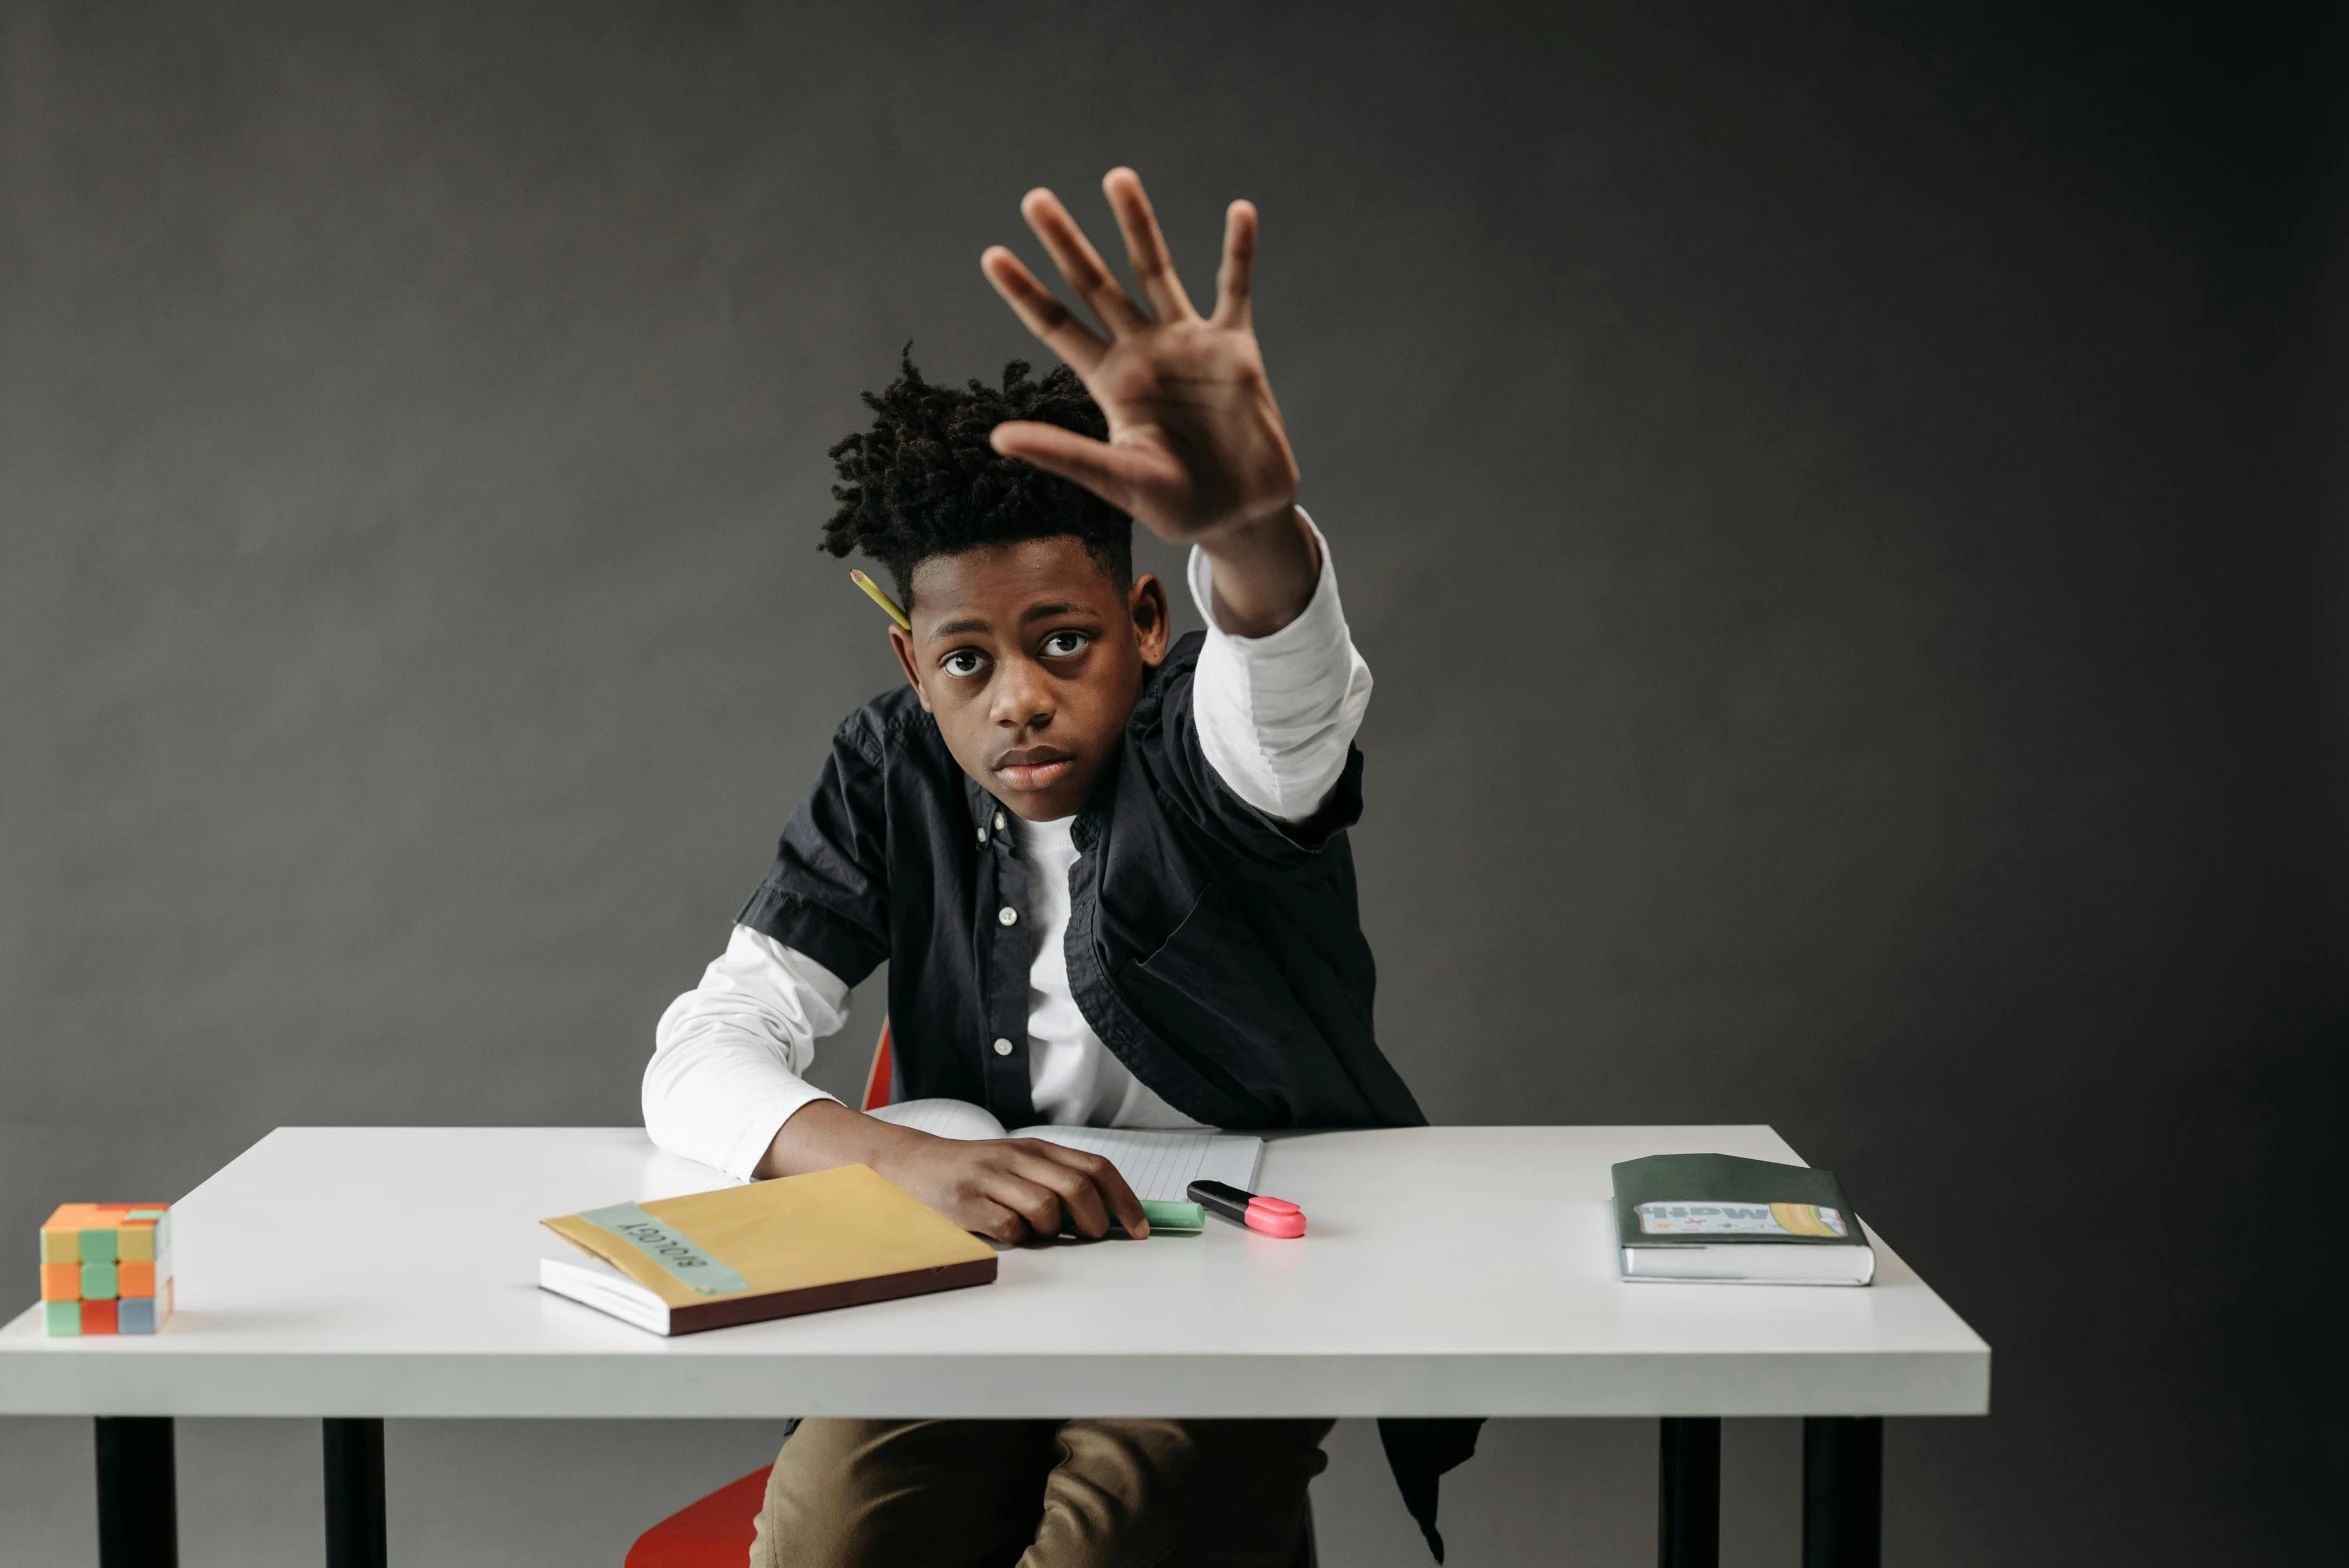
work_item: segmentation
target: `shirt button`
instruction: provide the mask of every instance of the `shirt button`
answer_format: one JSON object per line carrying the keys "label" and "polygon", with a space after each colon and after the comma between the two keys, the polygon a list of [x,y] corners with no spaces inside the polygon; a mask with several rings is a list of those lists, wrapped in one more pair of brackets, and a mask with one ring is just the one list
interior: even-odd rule
{"label": "shirt button", "polygon": [[1005,816],[999,809],[993,816],[993,826],[999,831],[1005,827]]}
{"label": "shirt button", "polygon": [[1007,927],[1014,925],[1018,918],[1017,911],[1012,907],[1007,905],[999,909],[998,918],[1000,924]]}
{"label": "shirt button", "polygon": [[993,1043],[993,1051],[1000,1057],[1010,1056],[1014,1049],[1013,1043],[1007,1038],[996,1038]]}
{"label": "shirt button", "polygon": [[987,828],[983,826],[977,829],[977,841],[982,845],[986,844],[989,836]]}

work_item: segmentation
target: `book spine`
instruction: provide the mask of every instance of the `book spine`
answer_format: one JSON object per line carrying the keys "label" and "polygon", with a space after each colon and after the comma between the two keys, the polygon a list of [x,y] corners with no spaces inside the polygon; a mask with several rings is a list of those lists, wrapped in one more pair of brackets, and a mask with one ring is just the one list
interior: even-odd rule
{"label": "book spine", "polygon": [[703,1302],[670,1309],[670,1333],[680,1334],[990,1283],[997,1277],[998,1261],[991,1255],[985,1259],[758,1296]]}

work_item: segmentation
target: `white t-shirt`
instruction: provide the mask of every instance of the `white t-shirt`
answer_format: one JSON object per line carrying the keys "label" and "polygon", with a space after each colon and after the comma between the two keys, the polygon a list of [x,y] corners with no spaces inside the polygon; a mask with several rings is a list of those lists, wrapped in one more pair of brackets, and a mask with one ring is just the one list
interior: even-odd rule
{"label": "white t-shirt", "polygon": [[1178,1111],[1139,1081],[1096,1035],[1076,1004],[1067,974],[1065,945],[1071,905],[1069,874],[1079,856],[1072,837],[1073,818],[1036,822],[1008,817],[1020,855],[1029,870],[1029,913],[1036,949],[1030,972],[1028,1031],[1032,1102],[1040,1121],[1056,1125],[1096,1125],[1143,1128],[1187,1128],[1202,1125]]}
{"label": "white t-shirt", "polygon": [[[762,933],[737,925],[726,950],[663,1014],[641,1088],[646,1128],[661,1147],[748,1178],[788,1116],[815,1099],[834,1099],[804,1080],[817,1040],[842,1027],[850,988],[822,964]],[[1347,630],[1327,542],[1314,530],[1322,564],[1313,596],[1297,619],[1269,637],[1241,638],[1222,631],[1214,614],[1210,564],[1195,548],[1185,575],[1208,628],[1194,675],[1193,710],[1203,753],[1218,776],[1241,800],[1283,821],[1300,821],[1314,813],[1336,782],[1368,703],[1372,679]],[[1040,1119],[1053,1124],[1166,1128],[1197,1126],[1137,1080],[1086,1023],[1070,991],[1065,960],[1070,870],[1077,858],[1068,819],[1039,824],[1012,817],[1018,851],[1029,867],[1029,919],[1037,926],[1028,1023],[1032,1100]]]}

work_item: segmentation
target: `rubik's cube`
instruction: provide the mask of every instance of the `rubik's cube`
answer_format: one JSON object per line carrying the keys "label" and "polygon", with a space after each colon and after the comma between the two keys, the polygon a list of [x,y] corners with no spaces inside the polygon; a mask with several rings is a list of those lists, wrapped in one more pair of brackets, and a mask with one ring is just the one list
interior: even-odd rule
{"label": "rubik's cube", "polygon": [[59,1207],[41,1227],[41,1291],[47,1335],[62,1336],[155,1333],[172,1312],[171,1227],[168,1204],[69,1204]]}

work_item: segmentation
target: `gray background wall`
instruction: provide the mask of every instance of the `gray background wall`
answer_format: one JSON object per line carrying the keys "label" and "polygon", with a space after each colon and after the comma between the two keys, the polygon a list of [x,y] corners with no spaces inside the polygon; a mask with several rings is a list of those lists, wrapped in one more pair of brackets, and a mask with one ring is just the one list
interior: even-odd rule
{"label": "gray background wall", "polygon": [[[2137,6],[2035,19],[1801,8],[622,6],[15,5],[0,20],[0,1233],[24,1238],[56,1200],[182,1192],[277,1123],[628,1123],[653,1018],[716,948],[840,714],[894,679],[874,615],[812,541],[828,505],[824,453],[908,338],[933,375],[983,374],[1030,348],[975,268],[1030,183],[1052,183],[1098,224],[1100,171],[1134,162],[1203,289],[1223,199],[1245,193],[1265,211],[1259,311],[1271,366],[1377,687],[1360,858],[1386,1045],[1439,1122],[1767,1121],[1845,1178],[1874,1222],[1997,1348],[1994,1415],[1891,1430],[1888,1559],[1902,1564],[2271,1561],[2311,1555],[2315,1489],[2344,1456],[2313,1415],[2317,1312],[2290,1228],[2262,1200],[2332,1201],[2341,1084],[2345,569],[2340,547],[2338,36],[2295,19],[2240,26]],[[763,1426],[409,1423],[390,1436],[397,1562],[614,1564],[635,1529],[772,1451]],[[1653,1427],[1507,1423],[1446,1495],[1456,1563],[1647,1561]],[[189,1563],[315,1561],[315,1428],[195,1421],[181,1437]],[[0,1421],[0,1560],[91,1561],[86,1422]],[[1320,1499],[1333,1564],[1422,1561],[1362,1427],[1344,1428]],[[1729,1560],[1792,1562],[1793,1427],[1732,1425]],[[853,1080],[877,1013],[872,986],[824,1075]]]}

